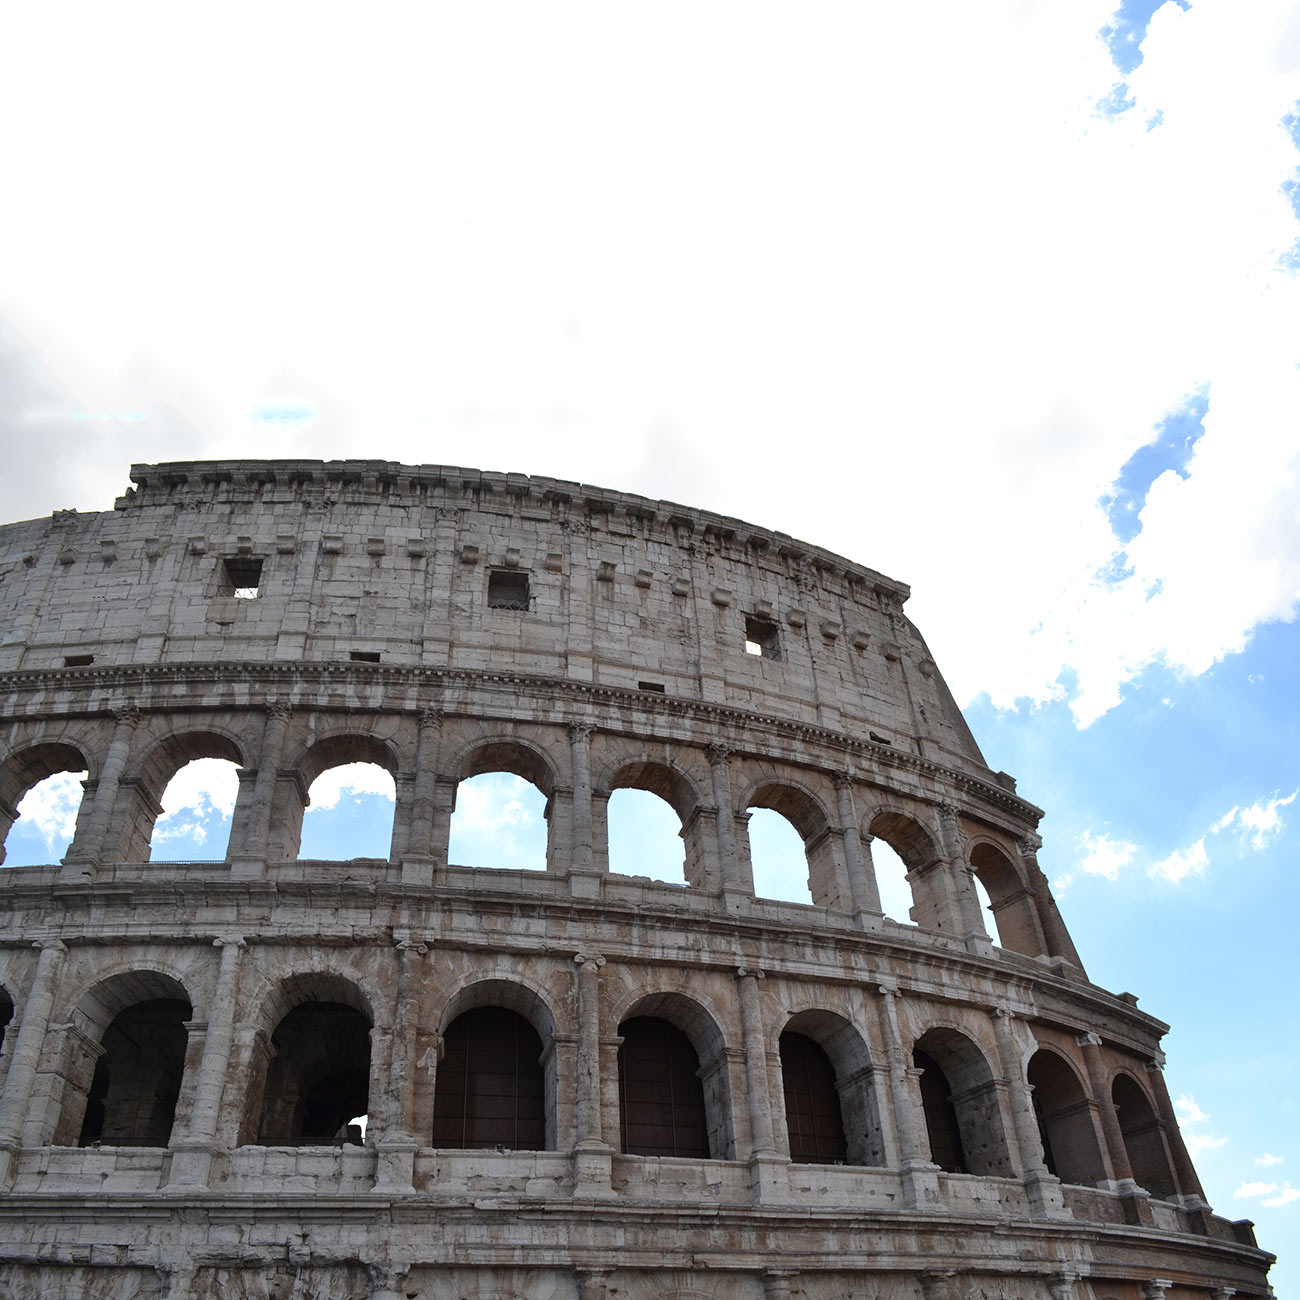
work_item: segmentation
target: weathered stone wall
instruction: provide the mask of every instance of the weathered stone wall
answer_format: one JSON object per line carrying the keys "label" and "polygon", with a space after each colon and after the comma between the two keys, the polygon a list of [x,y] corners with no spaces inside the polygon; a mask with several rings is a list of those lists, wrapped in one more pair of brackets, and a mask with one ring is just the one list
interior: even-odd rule
{"label": "weathered stone wall", "polygon": [[[1248,1232],[1210,1213],[1179,1135],[1159,1066],[1162,1023],[1089,983],[1037,863],[1037,811],[984,765],[891,580],[794,540],[700,512],[571,484],[434,467],[299,463],[135,467],[136,488],[109,515],[62,515],[0,529],[0,833],[25,790],[53,771],[89,771],[74,842],[63,863],[5,871],[0,986],[15,1008],[0,1051],[0,1201],[7,1286],[13,1296],[646,1297],[1095,1297],[1264,1295],[1266,1259]],[[457,1017],[476,1007],[518,1014],[542,1042],[545,1149],[443,1149],[432,1144],[441,1047]],[[262,1115],[294,1113],[276,1069],[277,1027],[304,1006],[368,1027],[369,1050],[348,1049],[370,1122],[365,1135],[261,1145]],[[698,1059],[710,1159],[628,1154],[621,1149],[620,1025],[647,1015],[680,1029]],[[447,861],[457,782],[489,769],[525,775],[549,800],[546,871],[518,872]],[[308,786],[324,769],[363,758],[394,774],[398,808],[387,860],[301,861],[297,849]],[[225,862],[151,864],[149,840],[166,783],[189,760],[211,755],[240,765],[240,792]],[[112,1145],[94,1136],[116,1026],[172,1022],[184,1015],[184,1064],[173,1090],[130,1098],[141,1124],[171,1122],[167,1145]],[[675,807],[687,849],[687,888],[609,872],[605,805],[615,788],[651,789]],[[812,1038],[828,1059],[846,1134],[843,1164],[792,1162],[779,1046],[786,1031]],[[782,811],[805,839],[813,906],[755,897],[745,825],[751,806]],[[883,917],[870,854],[878,839],[909,866],[913,925]],[[957,1128],[965,1164],[933,1162],[935,1124]],[[986,933],[973,878],[991,894],[1001,939]],[[943,1075],[939,1101],[924,1089],[916,1049]],[[488,607],[527,575],[527,608]]]}

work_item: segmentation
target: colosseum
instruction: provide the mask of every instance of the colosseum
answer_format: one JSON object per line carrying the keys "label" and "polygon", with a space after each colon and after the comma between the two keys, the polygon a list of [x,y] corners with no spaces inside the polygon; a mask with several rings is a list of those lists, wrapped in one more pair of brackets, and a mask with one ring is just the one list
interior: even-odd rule
{"label": "colosseum", "polygon": [[[107,1300],[360,1300],[1220,1300],[1271,1295],[1251,1224],[1218,1218],[1204,1200],[1162,1078],[1161,1021],[1089,981],[1037,862],[1039,811],[986,764],[922,638],[903,613],[907,586],[813,545],[707,511],[548,478],[370,461],[140,464],[112,512],[56,514],[0,528],[0,831],[8,832],[25,791],[56,772],[87,773],[74,839],[62,861],[1,872],[0,1296]],[[525,871],[448,860],[458,783],[495,771],[523,777],[546,798],[546,869]],[[310,786],[323,771],[358,760],[383,766],[396,783],[396,815],[388,857],[307,861],[298,853]],[[224,861],[150,862],[162,792],[179,769],[199,757],[233,761],[240,782]],[[627,788],[659,795],[680,818],[683,884],[609,871],[609,799]],[[756,896],[748,826],[752,810],[775,810],[803,838],[810,903]],[[906,866],[911,923],[883,915],[872,846],[890,846]]]}

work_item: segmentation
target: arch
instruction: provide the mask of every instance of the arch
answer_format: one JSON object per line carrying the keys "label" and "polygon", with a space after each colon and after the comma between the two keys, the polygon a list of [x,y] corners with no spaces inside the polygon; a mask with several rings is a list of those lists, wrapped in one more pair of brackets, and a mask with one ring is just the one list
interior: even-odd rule
{"label": "arch", "polygon": [[93,769],[85,754],[78,746],[66,741],[46,741],[29,745],[10,754],[0,764],[0,864],[6,860],[6,843],[8,835],[18,816],[18,806],[28,792],[43,781],[62,773],[90,773]]}
{"label": "arch", "polygon": [[[337,768],[361,764],[375,766],[394,779],[400,767],[397,751],[388,740],[363,732],[342,730],[317,738],[297,760],[298,782],[282,785],[281,801],[286,830],[286,854],[294,858],[301,857],[306,814],[312,807],[311,789],[324,774]],[[373,817],[365,825],[348,825],[344,812],[329,802],[317,806],[330,825],[314,824],[307,855],[318,860],[339,861],[360,858],[391,859],[396,808],[395,781],[392,815],[383,814],[386,825],[376,826]]]}
{"label": "arch", "polygon": [[967,1035],[948,1027],[934,1027],[922,1034],[913,1045],[913,1064],[921,1070],[920,1090],[932,1161],[949,1172],[1002,1177],[1015,1176],[1004,1129],[997,1083],[982,1051]]}
{"label": "arch", "polygon": [[501,1006],[480,1005],[459,1013],[443,1033],[436,1080],[432,1141],[435,1148],[533,1150],[547,1150],[548,1112],[544,1060],[549,1054],[533,1025],[519,1013]]}
{"label": "arch", "polygon": [[1164,1129],[1150,1100],[1142,1086],[1127,1072],[1121,1071],[1112,1080],[1111,1099],[1115,1109],[1134,1180],[1157,1199],[1171,1199],[1178,1193],[1165,1140]]}
{"label": "arch", "polygon": [[149,862],[154,828],[162,811],[161,798],[173,777],[190,762],[205,758],[224,759],[242,768],[245,756],[236,740],[221,729],[177,730],[158,741],[145,755],[133,776],[124,777],[120,784],[118,808],[114,810],[113,821],[119,829],[114,833],[119,861]]}
{"label": "arch", "polygon": [[907,880],[912,896],[911,918],[919,927],[942,930],[942,909],[929,873],[942,861],[934,835],[917,819],[895,808],[880,807],[867,816],[865,833],[888,844],[902,861],[907,870]]}
{"label": "arch", "polygon": [[87,1145],[92,1142],[128,1146],[167,1146],[183,1079],[188,1040],[187,1023],[193,1016],[192,1001],[181,981],[157,969],[134,968],[99,979],[78,998],[63,1036],[58,1070],[62,1077],[54,1145]]}
{"label": "arch", "polygon": [[[829,1010],[807,1009],[791,1015],[781,1032],[778,1047],[788,1033],[804,1037],[822,1052],[830,1069],[844,1135],[844,1154],[840,1157],[846,1164],[881,1167],[887,1163],[869,1046],[857,1028],[845,1017]],[[783,1088],[785,1084],[785,1059],[782,1055]],[[787,1123],[789,1127],[789,1096],[787,1090]]]}
{"label": "arch", "polygon": [[359,987],[347,978],[330,972],[304,972],[281,981],[263,1008],[263,1023],[275,1023],[270,1036],[261,1040],[263,1060],[259,1085],[250,1089],[244,1135],[262,1145],[334,1144],[343,1141],[360,1142],[361,1135],[349,1122],[369,1111],[371,1036],[373,1017],[369,1001]]}
{"label": "arch", "polygon": [[[532,862],[534,849],[540,849],[539,837],[524,835],[521,844],[510,831],[513,826],[528,826],[529,812],[521,819],[509,815],[510,801],[498,798],[500,791],[491,791],[487,806],[492,809],[475,830],[481,841],[467,853],[465,842],[457,845],[458,855],[479,857],[479,862],[461,865],[503,866],[526,870],[551,868],[557,850],[553,838],[554,823],[552,816],[557,785],[556,770],[549,757],[541,749],[512,737],[498,736],[478,739],[459,753],[451,767],[457,782],[448,835],[476,837],[455,818],[462,783],[471,779],[501,773],[512,775],[531,785],[544,802],[540,813],[546,828],[545,849],[536,853],[539,862]],[[525,810],[530,797],[524,797]]]}
{"label": "arch", "polygon": [[1025,884],[1015,863],[1000,847],[986,840],[978,840],[970,850],[970,867],[987,892],[1000,946],[1030,956],[1046,955],[1046,945],[1033,894]]}
{"label": "arch", "polygon": [[[617,805],[614,797],[620,791],[643,792],[665,802],[678,819],[677,835],[682,842],[681,850],[655,835],[651,847],[661,846],[665,864],[664,874],[653,877],[677,883],[667,868],[668,859],[675,864],[680,852],[682,860],[681,881],[694,887],[706,887],[710,856],[703,832],[702,820],[697,814],[700,804],[698,792],[690,778],[672,764],[645,760],[623,762],[606,781],[611,795],[607,808],[606,829],[607,856],[611,870],[615,869],[613,845],[618,836],[609,834],[609,828],[623,820],[612,811]],[[642,812],[646,818],[654,817],[652,811],[646,807]]]}
{"label": "arch", "polygon": [[[686,1042],[696,1062],[692,1075],[700,1086],[706,1140],[701,1158],[734,1159],[734,1135],[731,1119],[731,1095],[726,1044],[717,1022],[701,1003],[679,993],[663,992],[642,995],[626,1009],[619,1020],[619,1035],[626,1037],[624,1028],[638,1020],[659,1021],[677,1031]],[[655,1050],[675,1041],[671,1035],[655,1030],[656,1037],[642,1036],[634,1047],[634,1054],[644,1049],[648,1064],[653,1065]],[[624,1065],[628,1055],[619,1047],[620,1131],[625,1134],[627,1127],[627,1096],[624,1083]],[[660,1094],[650,1087],[639,1089],[633,1100],[653,1102]],[[685,1068],[685,1056],[678,1055],[678,1071]]]}
{"label": "arch", "polygon": [[637,1016],[623,1022],[619,1028],[620,1041],[618,1059],[621,1150],[627,1154],[708,1159],[711,1154],[704,1089],[700,1077],[699,1057],[685,1032],[658,1016]]}
{"label": "arch", "polygon": [[1068,1060],[1052,1049],[1040,1047],[1029,1060],[1026,1074],[1043,1149],[1044,1162],[1050,1173],[1071,1184],[1094,1185],[1106,1179],[1107,1175],[1094,1117],[1094,1108],[1076,1071]]}
{"label": "arch", "polygon": [[511,736],[479,737],[462,750],[453,761],[451,770],[458,781],[494,772],[507,772],[520,777],[536,786],[549,801],[552,797],[557,784],[555,767],[549,755],[535,745]]}
{"label": "arch", "polygon": [[764,780],[750,792],[741,806],[745,809],[755,808],[768,809],[781,815],[792,825],[802,841],[807,866],[809,894],[813,905],[841,909],[845,906],[846,891],[834,846],[831,821],[821,801],[806,789],[790,781]]}

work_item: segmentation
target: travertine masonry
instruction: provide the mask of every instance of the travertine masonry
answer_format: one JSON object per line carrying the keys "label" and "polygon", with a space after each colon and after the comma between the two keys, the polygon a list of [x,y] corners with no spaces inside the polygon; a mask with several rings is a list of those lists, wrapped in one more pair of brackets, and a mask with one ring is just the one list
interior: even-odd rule
{"label": "travertine masonry", "polygon": [[[89,772],[73,845],[62,863],[5,872],[0,1013],[12,1011],[0,1055],[0,1285],[17,1297],[522,1297],[563,1300],[1044,1297],[1084,1300],[1267,1295],[1267,1254],[1205,1204],[1163,1086],[1160,1022],[1089,982],[1037,862],[1039,812],[985,764],[891,579],[794,539],[693,509],[553,480],[377,462],[242,462],[139,466],[113,513],[68,513],[0,528],[0,833],[26,790],[54,771]],[[489,770],[520,774],[548,798],[547,871],[529,874],[447,862],[457,782]],[[398,804],[389,859],[315,863],[297,858],[308,788],[323,770],[361,759],[393,773]],[[167,781],[196,757],[229,758],[242,772],[226,862],[151,865],[150,838]],[[678,812],[686,851],[686,889],[609,872],[606,804],[617,788],[650,789]],[[805,840],[812,906],[755,897],[746,824],[752,807],[782,812]],[[871,862],[874,841],[890,843],[909,868],[913,925],[883,917]],[[991,895],[999,934],[986,932],[973,879]]]}

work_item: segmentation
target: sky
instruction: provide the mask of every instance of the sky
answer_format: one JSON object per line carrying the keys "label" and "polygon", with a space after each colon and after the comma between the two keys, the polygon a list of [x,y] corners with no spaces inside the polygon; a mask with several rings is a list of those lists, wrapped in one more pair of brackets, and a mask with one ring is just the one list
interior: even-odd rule
{"label": "sky", "polygon": [[[909,606],[990,761],[1045,811],[1041,858],[1092,978],[1170,1022],[1168,1078],[1210,1200],[1221,1214],[1256,1219],[1261,1243],[1277,1251],[1300,1238],[1296,969],[1290,922],[1297,909],[1300,535],[1300,1],[1279,0],[936,0],[929,4],[557,4],[539,5],[25,5],[0,12],[0,364],[0,519],[110,507],[133,461],[220,457],[381,457],[551,475],[689,503],[798,535],[912,584]],[[187,775],[156,850],[220,855],[221,783]],[[474,818],[528,855],[528,791],[463,797],[454,855],[476,856]],[[320,791],[311,814],[368,821],[385,794]],[[1283,1258],[1273,1284],[1285,1296],[1298,1265]],[[352,857],[352,833],[334,829],[324,843]],[[791,855],[774,840],[774,882]]]}

